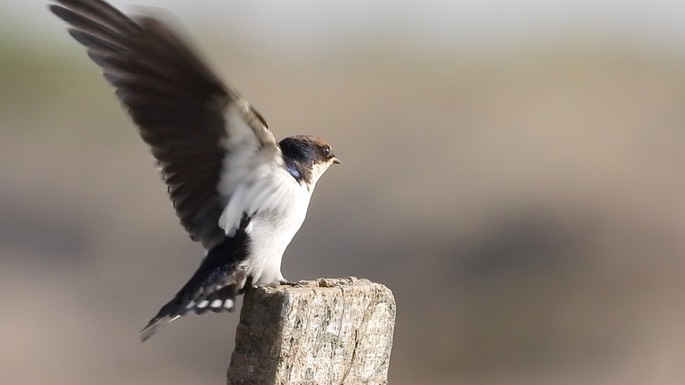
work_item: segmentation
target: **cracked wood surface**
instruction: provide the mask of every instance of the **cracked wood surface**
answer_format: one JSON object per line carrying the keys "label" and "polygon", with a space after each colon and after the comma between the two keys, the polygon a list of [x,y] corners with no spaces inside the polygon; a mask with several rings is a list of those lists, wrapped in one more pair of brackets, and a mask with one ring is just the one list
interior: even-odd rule
{"label": "cracked wood surface", "polygon": [[301,281],[293,284],[255,288],[246,293],[236,334],[236,344],[228,371],[228,385],[334,385],[387,384],[387,375],[392,344],[396,305],[391,291],[383,285],[366,280],[350,277],[339,279],[320,279],[313,281]]}

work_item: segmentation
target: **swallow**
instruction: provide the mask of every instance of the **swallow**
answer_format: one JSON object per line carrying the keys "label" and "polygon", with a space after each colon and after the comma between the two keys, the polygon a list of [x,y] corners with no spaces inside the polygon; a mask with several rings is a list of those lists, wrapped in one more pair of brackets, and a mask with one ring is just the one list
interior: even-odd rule
{"label": "swallow", "polygon": [[262,115],[234,89],[221,81],[172,29],[156,18],[149,16],[131,18],[102,0],[58,0],[49,7],[54,14],[69,24],[69,34],[86,48],[88,56],[96,63],[137,126],[143,141],[148,144],[155,159],[180,222],[193,240],[201,243],[206,253],[199,267],[177,294],[159,310],[139,334],[143,343],[169,323],[189,313],[221,312],[233,310],[235,297],[253,286],[287,283],[280,270],[283,254],[305,219],[311,197],[317,182],[330,166],[340,162],[327,142],[317,136],[297,135],[277,141]]}

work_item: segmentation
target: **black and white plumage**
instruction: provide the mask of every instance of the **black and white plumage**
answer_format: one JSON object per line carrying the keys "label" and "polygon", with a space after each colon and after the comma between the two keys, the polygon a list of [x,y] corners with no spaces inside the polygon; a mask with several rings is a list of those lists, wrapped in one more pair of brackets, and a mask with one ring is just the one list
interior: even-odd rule
{"label": "black and white plumage", "polygon": [[145,341],[167,324],[189,312],[232,310],[234,297],[251,285],[270,284],[286,281],[281,273],[281,259],[286,248],[304,221],[312,192],[318,180],[331,164],[339,163],[326,141],[314,136],[292,136],[278,143],[261,115],[233,89],[222,83],[175,33],[154,17],[144,17],[134,20],[101,0],[56,0],[61,4],[49,6],[52,12],[71,25],[69,33],[86,48],[90,58],[102,68],[104,76],[116,88],[116,94],[127,109],[157,161],[178,217],[192,239],[201,242],[207,253],[197,271],[170,302],[164,305],[141,332],[141,340]]}

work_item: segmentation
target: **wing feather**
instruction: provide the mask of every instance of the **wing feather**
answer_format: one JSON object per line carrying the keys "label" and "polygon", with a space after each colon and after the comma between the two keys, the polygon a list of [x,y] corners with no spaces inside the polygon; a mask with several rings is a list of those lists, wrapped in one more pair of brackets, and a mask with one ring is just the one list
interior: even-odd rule
{"label": "wing feather", "polygon": [[[243,213],[259,210],[259,202],[268,202],[268,195],[278,192],[275,170],[284,167],[280,148],[262,116],[234,90],[221,82],[177,35],[160,21],[149,16],[135,21],[102,0],[57,0],[62,5],[50,5],[51,11],[71,25],[70,34],[85,47],[90,58],[103,69],[104,76],[115,88],[116,93],[137,125],[142,138],[151,148],[151,152],[158,162],[176,212],[182,224],[194,240],[201,241],[206,248],[210,248],[239,227]],[[251,199],[255,186],[263,189]]]}

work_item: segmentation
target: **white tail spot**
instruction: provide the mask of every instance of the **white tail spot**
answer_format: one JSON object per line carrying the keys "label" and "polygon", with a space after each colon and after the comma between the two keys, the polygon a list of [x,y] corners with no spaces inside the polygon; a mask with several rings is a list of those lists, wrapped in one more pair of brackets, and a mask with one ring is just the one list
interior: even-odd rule
{"label": "white tail spot", "polygon": [[220,299],[216,299],[214,300],[213,300],[210,306],[213,308],[217,308],[222,306],[222,302],[224,302]]}
{"label": "white tail spot", "polygon": [[224,308],[228,309],[232,309],[234,304],[233,300],[229,299],[226,299],[223,304]]}
{"label": "white tail spot", "polygon": [[197,307],[200,308],[205,308],[209,303],[209,301],[207,300],[202,300],[202,301],[198,303]]}

